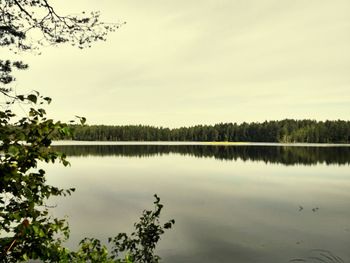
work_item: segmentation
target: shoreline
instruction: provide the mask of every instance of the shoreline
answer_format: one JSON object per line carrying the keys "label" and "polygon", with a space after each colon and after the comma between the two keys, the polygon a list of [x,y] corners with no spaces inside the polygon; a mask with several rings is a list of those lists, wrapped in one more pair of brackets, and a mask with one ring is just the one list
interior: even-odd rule
{"label": "shoreline", "polygon": [[85,146],[103,145],[113,145],[117,146],[128,145],[148,145],[179,146],[183,145],[184,146],[188,145],[197,146],[271,146],[280,147],[284,146],[291,147],[350,147],[350,144],[332,143],[284,143],[262,142],[210,142],[176,141],[86,141],[66,140],[61,141],[53,141],[51,145],[54,146]]}

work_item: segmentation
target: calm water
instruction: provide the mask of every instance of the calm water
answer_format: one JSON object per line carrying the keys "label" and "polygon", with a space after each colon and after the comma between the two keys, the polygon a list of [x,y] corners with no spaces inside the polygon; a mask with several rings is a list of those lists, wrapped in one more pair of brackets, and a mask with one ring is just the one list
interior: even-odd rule
{"label": "calm water", "polygon": [[47,166],[50,183],[64,187],[76,187],[77,191],[69,198],[50,201],[59,204],[54,213],[59,216],[68,215],[72,233],[68,246],[75,247],[79,240],[88,235],[104,239],[120,232],[129,232],[144,208],[152,208],[153,194],[157,193],[165,207],[162,216],[164,220],[174,218],[176,222],[174,229],[168,231],[159,243],[158,252],[162,257],[164,262],[247,262],[288,262],[293,259],[312,256],[324,257],[325,253],[314,249],[324,249],[340,257],[346,262],[350,261],[350,147],[231,146],[184,145],[82,145],[78,146],[56,146],[59,150],[67,153],[72,166],[67,168],[56,165]]}

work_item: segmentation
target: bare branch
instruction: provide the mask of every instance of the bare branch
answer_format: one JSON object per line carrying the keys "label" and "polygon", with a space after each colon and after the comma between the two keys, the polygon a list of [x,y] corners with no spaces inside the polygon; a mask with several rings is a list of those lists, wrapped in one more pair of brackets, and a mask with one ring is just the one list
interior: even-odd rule
{"label": "bare branch", "polygon": [[15,3],[23,13],[24,13],[29,17],[32,19],[33,19],[32,15],[27,12],[26,9],[25,10],[17,0],[13,0]]}

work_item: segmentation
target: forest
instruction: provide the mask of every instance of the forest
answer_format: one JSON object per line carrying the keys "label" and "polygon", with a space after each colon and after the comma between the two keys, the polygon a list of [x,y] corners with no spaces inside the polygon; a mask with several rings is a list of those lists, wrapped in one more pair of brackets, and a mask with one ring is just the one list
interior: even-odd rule
{"label": "forest", "polygon": [[256,122],[248,123],[244,122],[240,124],[234,123],[221,123],[213,125],[198,125],[190,127],[173,128],[173,129],[168,128],[140,125],[126,125],[120,126],[98,125],[86,125],[82,126],[76,125],[71,127],[74,135],[67,135],[61,139],[68,139],[86,141],[218,141],[241,142],[270,142],[291,143],[295,142],[304,143],[350,143],[350,121],[339,120],[331,121],[302,120],[284,119],[285,120],[275,121]]}

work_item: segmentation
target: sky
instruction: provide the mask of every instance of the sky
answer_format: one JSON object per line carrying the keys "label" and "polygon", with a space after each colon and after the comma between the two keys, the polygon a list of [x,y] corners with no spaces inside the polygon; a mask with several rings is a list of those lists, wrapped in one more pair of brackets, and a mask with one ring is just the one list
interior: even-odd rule
{"label": "sky", "polygon": [[69,14],[83,11],[100,10],[104,21],[128,23],[109,36],[107,42],[97,43],[91,48],[82,50],[68,46],[42,48],[42,55],[21,54],[21,58],[30,65],[30,69],[17,74],[16,90],[36,90],[54,99],[48,110],[50,117],[66,121],[72,119],[76,115],[85,116],[90,124],[128,125],[135,124],[174,127],[231,122],[278,120],[286,118],[327,120],[341,119],[350,120],[350,0],[344,0],[175,0],[90,0],[60,1],[56,0],[52,3],[61,14]]}

